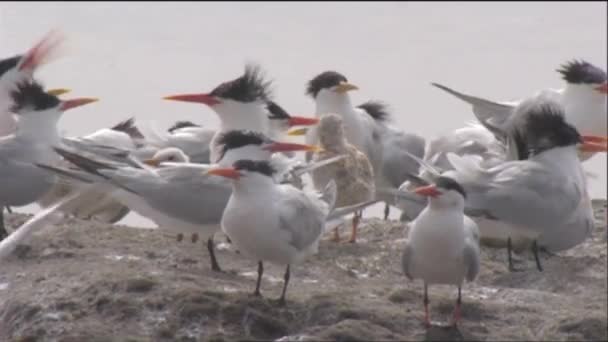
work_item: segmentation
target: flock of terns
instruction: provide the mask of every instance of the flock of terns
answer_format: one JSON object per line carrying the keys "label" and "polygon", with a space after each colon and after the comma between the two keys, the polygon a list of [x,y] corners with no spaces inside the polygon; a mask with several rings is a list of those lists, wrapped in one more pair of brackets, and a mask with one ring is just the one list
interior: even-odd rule
{"label": "flock of terns", "polygon": [[[538,250],[557,252],[577,246],[590,236],[595,219],[587,189],[587,175],[581,163],[597,152],[607,152],[606,125],[607,72],[585,61],[568,61],[558,71],[566,82],[562,89],[546,89],[517,102],[497,102],[461,93],[440,84],[432,84],[471,105],[476,121],[432,140],[396,128],[384,102],[374,101],[354,106],[348,93],[359,88],[335,70],[321,73],[308,82],[305,93],[314,100],[316,117],[294,117],[273,101],[271,86],[258,65],[247,65],[241,77],[224,82],[205,93],[171,95],[164,99],[205,105],[214,110],[221,122],[217,131],[186,121],[179,121],[166,132],[152,129],[144,135],[132,119],[82,137],[61,136],[57,126],[64,112],[97,101],[93,98],[59,99],[66,89],[44,89],[34,75],[60,45],[63,37],[52,32],[25,53],[0,60],[0,205],[5,209],[37,203],[44,209],[9,235],[0,210],[0,260],[10,254],[19,243],[57,217],[56,212],[114,224],[132,210],[154,221],[160,229],[172,232],[177,239],[206,240],[213,270],[222,271],[215,254],[213,237],[220,229],[238,253],[258,262],[258,276],[254,294],[259,295],[264,261],[286,266],[280,304],[285,304],[285,294],[290,278],[290,267],[315,254],[322,235],[333,228],[333,241],[340,241],[339,228],[352,213],[351,243],[357,242],[357,226],[366,207],[384,201],[386,217],[390,206],[399,208],[409,227],[401,261],[406,278],[424,280],[425,324],[430,324],[427,287],[433,284],[453,284],[459,289],[452,323],[460,320],[461,287],[464,281],[474,281],[480,269],[480,243],[487,240],[502,243],[508,248],[509,269],[515,272],[511,249],[533,250],[538,270],[542,271]],[[305,144],[285,142],[286,136],[305,136]],[[303,177],[308,174],[313,184],[306,184]]]}

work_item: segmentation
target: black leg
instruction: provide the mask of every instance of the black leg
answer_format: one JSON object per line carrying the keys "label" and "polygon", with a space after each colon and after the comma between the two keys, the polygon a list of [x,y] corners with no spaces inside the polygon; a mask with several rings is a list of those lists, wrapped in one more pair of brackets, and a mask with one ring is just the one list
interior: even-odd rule
{"label": "black leg", "polygon": [[207,242],[207,248],[209,252],[211,261],[212,270],[217,272],[221,272],[221,270],[218,263],[214,252],[214,248],[213,237],[210,237]]}
{"label": "black leg", "polygon": [[255,291],[253,295],[256,296],[261,296],[260,289],[261,281],[264,270],[262,261],[259,261],[258,264],[258,277]]}
{"label": "black leg", "polygon": [[426,282],[424,282],[424,301],[423,299],[425,310],[425,324],[428,328],[429,327],[431,326],[430,319],[429,311],[428,304],[429,306],[428,291],[428,287]]}
{"label": "black leg", "polygon": [[537,267],[537,268],[541,273],[543,270],[543,269],[541,265],[540,260],[538,253],[538,247],[537,242],[535,239],[532,245],[532,249],[535,259]]}
{"label": "black leg", "polygon": [[8,236],[6,229],[5,230],[4,219],[3,210],[0,210],[0,241],[1,241]]}
{"label": "black leg", "polygon": [[12,214],[13,212],[10,206],[6,206],[6,209],[9,214]]}
{"label": "black leg", "polygon": [[384,219],[385,221],[389,219],[388,218],[390,213],[390,207],[388,203],[385,203],[384,215]]}
{"label": "black leg", "polygon": [[281,306],[285,306],[286,302],[285,299],[286,291],[290,278],[290,265],[287,265],[287,267],[284,276],[284,286],[282,292],[282,294],[279,300],[279,305]]}
{"label": "black leg", "polygon": [[512,254],[512,245],[511,238],[509,237],[507,242],[508,258],[509,271],[513,272],[516,271],[516,270],[513,265]]}
{"label": "black leg", "polygon": [[456,326],[460,319],[461,315],[461,287],[459,284],[458,289],[458,296],[456,306],[453,315],[453,320],[452,324],[455,326]]}

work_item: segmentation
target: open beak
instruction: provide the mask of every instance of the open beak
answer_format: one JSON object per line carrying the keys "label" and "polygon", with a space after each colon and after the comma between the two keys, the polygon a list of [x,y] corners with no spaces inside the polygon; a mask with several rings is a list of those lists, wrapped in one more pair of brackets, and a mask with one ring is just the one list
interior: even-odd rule
{"label": "open beak", "polygon": [[263,149],[273,152],[273,153],[280,152],[302,151],[319,152],[323,150],[321,147],[313,145],[290,143],[273,142],[265,145]]}
{"label": "open beak", "polygon": [[59,96],[70,92],[72,90],[65,88],[55,88],[47,91],[47,93],[55,96]]}
{"label": "open beak", "polygon": [[415,193],[423,196],[432,197],[436,197],[440,195],[441,193],[436,187],[435,185],[429,185],[427,186],[419,187],[415,189],[414,190]]}
{"label": "open beak", "polygon": [[355,85],[347,82],[341,82],[339,85],[335,86],[334,91],[341,94],[345,93],[352,90],[356,90],[360,89]]}
{"label": "open beak", "polygon": [[203,93],[199,94],[185,94],[169,96],[163,98],[163,99],[184,102],[201,103],[209,106],[213,106],[221,102],[215,97],[209,94]]}
{"label": "open beak", "polygon": [[147,159],[142,161],[145,164],[154,167],[158,167],[160,165],[160,161],[155,159]]}
{"label": "open beak", "polygon": [[100,99],[94,98],[78,98],[74,99],[62,101],[61,108],[62,111],[66,111],[74,108],[98,101]]}
{"label": "open beak", "polygon": [[228,168],[217,168],[209,169],[209,170],[205,172],[207,174],[221,176],[226,178],[235,179],[235,180],[240,178],[240,174],[239,171],[234,168],[230,167]]}
{"label": "open beak", "polygon": [[309,126],[318,124],[319,120],[319,118],[302,117],[295,116],[291,116],[288,121],[288,125],[291,127],[296,126]]}
{"label": "open beak", "polygon": [[604,152],[604,153],[608,152],[608,138],[606,137],[586,135],[587,136],[582,136],[583,143],[579,145],[579,150],[583,152],[591,153]]}
{"label": "open beak", "polygon": [[308,130],[308,128],[304,127],[300,127],[296,128],[291,128],[287,131],[287,135],[292,136],[303,136],[307,134]]}
{"label": "open beak", "polygon": [[595,88],[598,92],[605,94],[608,94],[608,82],[605,82],[599,86]]}
{"label": "open beak", "polygon": [[62,43],[63,39],[62,35],[55,31],[51,31],[39,42],[26,53],[22,58],[18,67],[18,71],[23,71],[28,70],[32,72],[41,65],[49,61],[53,52],[57,51],[58,46]]}

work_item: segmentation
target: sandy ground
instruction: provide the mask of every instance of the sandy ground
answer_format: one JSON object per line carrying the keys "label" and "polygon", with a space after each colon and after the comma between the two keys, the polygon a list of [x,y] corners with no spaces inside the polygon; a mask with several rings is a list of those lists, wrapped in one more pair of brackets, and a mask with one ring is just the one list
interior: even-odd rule
{"label": "sandy ground", "polygon": [[[302,341],[442,340],[589,340],[607,340],[607,273],[606,200],[594,201],[598,222],[593,238],[573,249],[555,256],[542,255],[545,272],[537,272],[531,253],[519,254],[521,272],[508,273],[505,249],[482,248],[482,271],[474,283],[464,284],[463,293],[462,320],[458,328],[446,327],[458,293],[454,287],[430,286],[431,315],[434,325],[428,330],[423,325],[422,283],[408,281],[400,272],[400,256],[404,235],[402,222],[364,219],[358,244],[322,242],[319,254],[300,265],[293,267],[286,308],[276,304],[282,285],[283,269],[266,263],[262,287],[263,299],[251,296],[255,286],[256,264],[231,250],[221,235],[217,235],[218,259],[224,273],[211,272],[207,251],[203,242],[193,243],[186,239],[180,243],[154,230],[135,229],[70,219],[33,237],[0,266],[0,341],[122,341],[226,341],[249,340]],[[30,217],[14,213],[8,216],[9,226],[16,227]]]}

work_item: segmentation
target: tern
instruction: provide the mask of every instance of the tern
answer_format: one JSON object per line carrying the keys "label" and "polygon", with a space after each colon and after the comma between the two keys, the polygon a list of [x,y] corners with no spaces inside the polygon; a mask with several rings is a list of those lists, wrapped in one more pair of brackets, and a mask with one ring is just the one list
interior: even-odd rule
{"label": "tern", "polygon": [[518,240],[524,243],[531,243],[538,270],[542,271],[537,248],[544,247],[550,251],[559,251],[574,247],[591,235],[594,219],[591,204],[586,185],[586,177],[577,154],[578,149],[584,152],[606,152],[606,145],[597,143],[596,137],[581,136],[575,128],[566,122],[562,106],[558,102],[539,96],[522,102],[516,109],[516,116],[524,119],[511,126],[507,136],[508,144],[516,155],[526,155],[525,159],[504,161],[494,165],[484,165],[481,159],[473,155],[463,156],[448,152],[447,157],[453,168],[442,173],[423,161],[423,166],[435,176],[442,175],[454,178],[467,192],[465,213],[477,222],[482,237],[488,237],[507,241],[510,270],[514,270],[511,258],[511,240]]}
{"label": "tern", "polygon": [[[59,160],[58,156],[52,151],[51,146],[61,143],[57,125],[64,111],[96,101],[98,100],[93,98],[80,98],[68,100],[61,100],[55,96],[45,92],[40,84],[33,81],[19,84],[16,90],[11,93],[12,106],[11,111],[19,116],[16,133],[0,138],[0,187],[2,191],[0,195],[0,206],[23,206],[34,202],[50,190],[55,181],[55,177],[35,167],[32,163],[56,164]],[[6,234],[2,214],[0,214],[0,238],[4,238]]]}
{"label": "tern", "polygon": [[[344,121],[346,140],[367,156],[373,166],[376,186],[398,188],[406,179],[408,173],[418,173],[419,165],[406,156],[404,150],[422,158],[424,153],[425,141],[421,136],[404,132],[390,123],[390,116],[386,104],[380,101],[369,101],[354,107],[348,93],[359,88],[348,81],[346,77],[337,71],[325,71],[308,82],[306,93],[315,100],[315,114],[319,117],[329,113],[335,113],[340,115]],[[318,141],[318,135],[314,127],[308,130],[305,143],[314,144]],[[388,204],[394,204],[391,198],[382,198],[386,202],[385,217],[388,217]]]}
{"label": "tern", "polygon": [[210,253],[212,270],[220,271],[213,249],[213,235],[217,232],[222,215],[232,191],[228,180],[211,176],[205,176],[202,172],[218,165],[231,165],[234,161],[243,158],[270,160],[273,153],[289,151],[305,151],[316,150],[316,146],[276,142],[258,132],[238,130],[222,133],[217,140],[219,148],[218,164],[200,164],[177,161],[173,162],[163,162],[147,161],[136,167],[129,164],[102,160],[105,158],[90,158],[81,153],[59,148],[55,150],[66,159],[80,168],[82,172],[58,168],[47,165],[38,165],[45,169],[85,183],[106,183],[108,192],[118,201],[139,214],[152,220],[163,230],[190,235],[195,233],[207,239],[207,247]]}
{"label": "tern", "polygon": [[[341,155],[345,155],[344,160],[317,169],[311,172],[311,176],[315,188],[319,191],[323,190],[329,182],[334,181],[337,187],[336,207],[340,207],[368,201],[375,197],[375,188],[373,168],[366,155],[359,151],[351,144],[346,141],[343,124],[341,116],[334,114],[326,114],[321,119],[317,129],[319,135],[320,147],[324,150],[314,153],[312,161],[317,162],[325,160]],[[363,213],[355,212],[352,221],[352,229],[351,236],[348,241],[352,243],[356,242],[358,223]],[[339,227],[335,227],[333,241],[340,242]]]}
{"label": "tern", "polygon": [[428,203],[426,207],[414,221],[410,223],[405,246],[402,255],[402,264],[403,272],[409,280],[422,279],[424,283],[425,322],[427,326],[431,325],[429,313],[428,285],[437,284],[449,284],[458,286],[458,296],[453,316],[453,325],[457,324],[460,318],[461,288],[465,279],[469,282],[473,282],[479,273],[480,265],[479,231],[476,223],[464,214],[466,193],[462,186],[452,179],[439,176],[433,184],[417,188],[414,192],[428,198]]}
{"label": "tern", "polygon": [[[607,105],[608,83],[606,71],[584,60],[574,60],[564,64],[556,71],[562,75],[566,85],[560,89],[543,89],[527,99],[541,96],[554,100],[562,105],[566,121],[571,124],[583,135],[596,136],[606,136],[607,124]],[[473,112],[481,124],[494,133],[498,140],[505,141],[504,126],[515,112],[515,108],[525,100],[495,102],[484,98],[464,94],[437,83],[432,84],[437,87],[472,105]],[[584,161],[590,158],[595,153],[584,153],[579,156]]]}
{"label": "tern", "polygon": [[[276,108],[272,102],[271,81],[266,79],[260,67],[249,63],[245,68],[244,74],[233,80],[222,83],[208,93],[175,95],[165,97],[164,99],[177,101],[199,103],[209,106],[218,116],[220,120],[220,126],[210,143],[210,157],[211,163],[216,163],[218,159],[218,147],[217,140],[222,133],[228,130],[244,129],[261,132],[273,139],[278,138],[273,130],[270,116],[275,116],[279,119],[283,118],[273,114],[269,111]],[[288,126],[307,125],[315,125],[319,119],[292,116],[287,120]]]}
{"label": "tern", "polygon": [[263,262],[270,262],[286,267],[283,290],[279,300],[279,305],[285,305],[286,290],[290,279],[290,266],[300,262],[318,252],[318,244],[324,230],[325,222],[334,205],[336,194],[335,182],[330,182],[322,193],[303,191],[289,185],[275,183],[273,175],[275,171],[269,161],[238,160],[231,167],[215,168],[206,171],[207,174],[220,176],[232,180],[233,190],[221,221],[222,231],[229,236],[232,242],[241,253],[258,261],[258,275],[254,295],[261,296],[260,287],[263,271]]}

